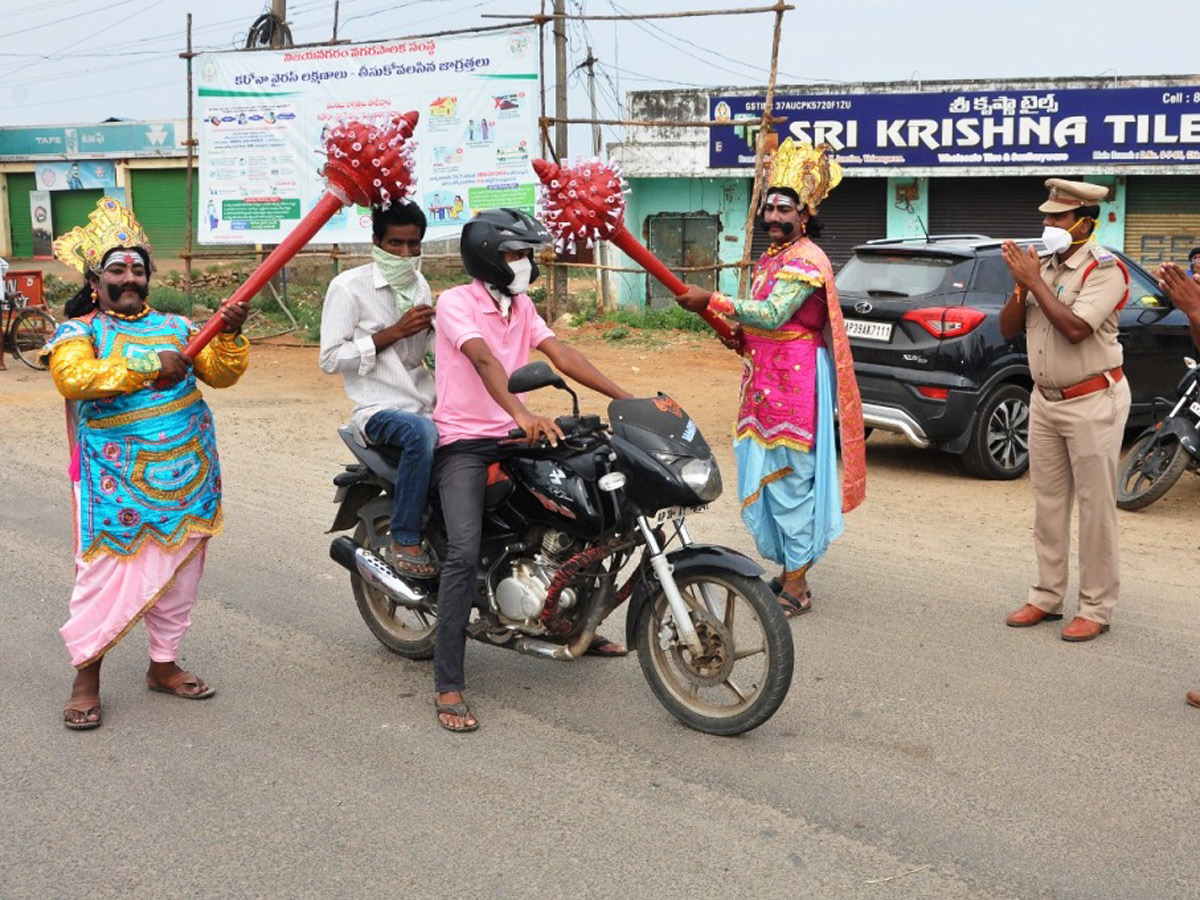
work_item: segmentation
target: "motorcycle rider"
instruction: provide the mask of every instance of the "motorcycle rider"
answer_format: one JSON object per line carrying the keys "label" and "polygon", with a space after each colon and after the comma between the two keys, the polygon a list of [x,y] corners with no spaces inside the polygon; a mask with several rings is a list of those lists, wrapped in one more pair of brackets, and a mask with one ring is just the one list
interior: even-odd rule
{"label": "motorcycle rider", "polygon": [[365,442],[392,447],[403,454],[395,485],[389,561],[404,575],[419,578],[436,576],[436,567],[421,545],[421,523],[429,489],[437,432],[431,418],[434,402],[434,380],[427,361],[432,345],[433,304],[430,288],[420,270],[421,246],[427,223],[423,211],[414,203],[396,203],[372,209],[372,262],[343,272],[330,282],[322,312],[319,366],[328,374],[341,373],[348,396],[355,405],[351,421]]}
{"label": "motorcycle rider", "polygon": [[[526,291],[539,274],[532,251],[551,245],[552,237],[540,222],[518,209],[483,210],[463,227],[460,250],[464,267],[473,280],[439,295],[436,340],[436,404],[434,419],[440,437],[433,475],[444,515],[448,544],[440,581],[434,665],[435,707],[440,726],[454,732],[476,731],[479,723],[463,698],[466,626],[476,594],[475,581],[479,563],[485,491],[489,465],[498,458],[497,443],[515,426],[522,429],[531,445],[544,438],[554,445],[564,436],[553,420],[533,414],[507,388],[508,375],[528,362],[530,348],[537,348],[562,374],[613,399],[633,396],[604,375],[578,351],[560,342],[538,313]],[[625,655],[626,648],[598,636],[590,651],[602,655]]]}

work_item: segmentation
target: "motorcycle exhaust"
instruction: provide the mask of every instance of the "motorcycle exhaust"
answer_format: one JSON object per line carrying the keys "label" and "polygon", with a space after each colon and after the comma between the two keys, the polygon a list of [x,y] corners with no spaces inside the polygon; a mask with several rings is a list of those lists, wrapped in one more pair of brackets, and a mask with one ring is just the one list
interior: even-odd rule
{"label": "motorcycle exhaust", "polygon": [[342,536],[331,541],[329,557],[349,571],[356,573],[366,582],[381,591],[397,604],[406,608],[424,612],[435,612],[435,603],[424,590],[406,581],[387,563],[373,552],[360,546],[347,536]]}

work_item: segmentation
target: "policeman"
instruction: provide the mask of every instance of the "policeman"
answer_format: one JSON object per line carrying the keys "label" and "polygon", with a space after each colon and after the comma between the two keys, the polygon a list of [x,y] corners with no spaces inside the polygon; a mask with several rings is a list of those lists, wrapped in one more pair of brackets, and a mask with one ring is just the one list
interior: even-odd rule
{"label": "policeman", "polygon": [[1107,187],[1052,178],[1045,182],[1050,197],[1039,208],[1045,215],[1042,241],[1049,253],[1040,260],[1035,250],[1006,240],[1001,253],[1017,285],[1000,313],[1000,329],[1007,340],[1025,330],[1033,387],[1029,433],[1030,473],[1035,502],[1034,540],[1038,571],[1026,604],[1006,618],[1010,627],[1030,627],[1044,620],[1060,620],[1069,571],[1071,509],[1077,496],[1079,509],[1079,613],[1060,633],[1065,641],[1090,641],[1107,630],[1119,592],[1118,530],[1115,496],[1119,452],[1130,405],[1130,390],[1122,370],[1122,349],[1117,340],[1119,311],[1128,295],[1128,273],[1115,255],[1095,242],[1094,233]]}

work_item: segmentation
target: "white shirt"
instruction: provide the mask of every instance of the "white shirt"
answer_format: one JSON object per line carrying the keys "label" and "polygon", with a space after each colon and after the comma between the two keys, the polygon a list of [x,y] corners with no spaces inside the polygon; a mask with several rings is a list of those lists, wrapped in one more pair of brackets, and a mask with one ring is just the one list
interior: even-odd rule
{"label": "white shirt", "polygon": [[[378,411],[391,408],[426,416],[432,415],[435,392],[433,375],[424,364],[425,353],[433,351],[433,329],[399,340],[377,353],[372,335],[398,321],[402,313],[398,311],[397,296],[374,262],[342,272],[329,284],[322,312],[319,366],[327,374],[342,373],[346,393],[355,406],[351,421],[361,434],[367,421]],[[432,295],[426,279],[419,274],[415,305],[432,305]]]}

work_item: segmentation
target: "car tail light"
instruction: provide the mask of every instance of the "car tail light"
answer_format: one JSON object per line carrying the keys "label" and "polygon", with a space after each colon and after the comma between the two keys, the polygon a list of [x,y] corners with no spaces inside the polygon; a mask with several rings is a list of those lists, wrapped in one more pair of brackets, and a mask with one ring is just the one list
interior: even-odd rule
{"label": "car tail light", "polygon": [[986,312],[970,307],[932,307],[907,311],[902,317],[903,320],[915,322],[936,338],[941,339],[957,337],[967,334],[985,320]]}
{"label": "car tail light", "polygon": [[948,387],[937,387],[933,386],[919,385],[916,390],[924,397],[937,400],[946,400],[948,397]]}

